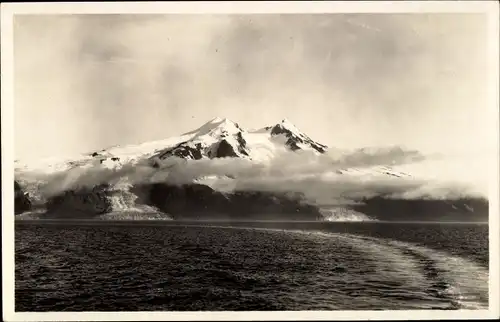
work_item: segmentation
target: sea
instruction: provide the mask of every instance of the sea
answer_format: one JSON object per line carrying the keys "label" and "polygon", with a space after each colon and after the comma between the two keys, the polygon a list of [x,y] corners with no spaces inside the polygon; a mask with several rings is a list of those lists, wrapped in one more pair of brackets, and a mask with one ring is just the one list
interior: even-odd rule
{"label": "sea", "polygon": [[15,308],[16,312],[103,311],[270,311],[337,310],[488,309],[488,225],[479,223],[315,222],[129,221],[92,221],[24,220],[15,223]]}

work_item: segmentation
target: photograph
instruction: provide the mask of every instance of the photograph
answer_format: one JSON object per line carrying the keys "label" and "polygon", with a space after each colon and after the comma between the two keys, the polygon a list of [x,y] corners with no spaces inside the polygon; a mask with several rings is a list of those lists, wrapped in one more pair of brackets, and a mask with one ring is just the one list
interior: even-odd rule
{"label": "photograph", "polygon": [[392,2],[228,2],[90,3],[2,4],[2,182],[3,308],[5,321],[106,320],[342,319],[347,320],[499,318],[498,131],[498,3],[486,1]]}

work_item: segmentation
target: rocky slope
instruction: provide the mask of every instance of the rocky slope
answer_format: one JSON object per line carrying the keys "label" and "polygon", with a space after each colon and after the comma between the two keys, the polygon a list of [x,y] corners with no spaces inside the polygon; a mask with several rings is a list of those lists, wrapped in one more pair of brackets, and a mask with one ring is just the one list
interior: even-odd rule
{"label": "rocky slope", "polygon": [[267,220],[317,220],[321,218],[321,214],[316,207],[306,204],[299,198],[276,193],[268,193],[257,191],[236,191],[229,194],[216,191],[206,185],[192,184],[178,186],[163,184],[154,184],[149,186],[140,186],[135,189],[147,190],[149,198],[146,202],[169,214],[175,219],[239,219],[237,218]]}
{"label": "rocky slope", "polygon": [[75,218],[83,217],[84,218],[94,215],[103,214],[112,211],[112,205],[110,201],[110,193],[107,191],[108,185],[99,185],[89,189],[70,190],[64,192],[49,199],[46,205],[48,214],[52,217],[64,217],[70,215]]}
{"label": "rocky slope", "polygon": [[14,181],[14,196],[15,200],[14,205],[15,214],[17,215],[30,210],[32,209],[32,204],[29,198],[29,195],[22,189],[20,184],[16,181]]}
{"label": "rocky slope", "polygon": [[459,198],[452,200],[409,199],[399,199],[380,196],[362,199],[359,204],[351,206],[354,210],[358,211],[378,220],[387,221],[439,221],[462,222],[488,222],[489,207],[488,200],[480,198]]}
{"label": "rocky slope", "polygon": [[[216,191],[206,185],[196,184],[175,185],[160,183],[154,184],[144,184],[132,186],[129,191],[134,197],[132,202],[127,202],[123,197],[127,191],[114,189],[108,185],[100,185],[89,189],[85,188],[66,191],[49,199],[46,204],[46,211],[43,217],[48,218],[69,219],[98,218],[105,214],[116,212],[134,212],[162,213],[173,219],[255,219],[262,220],[266,219],[281,220],[317,220],[322,218],[318,208],[304,203],[299,196],[290,196],[285,194],[258,192],[260,191],[238,191],[228,194]],[[115,199],[121,199],[121,206]]]}

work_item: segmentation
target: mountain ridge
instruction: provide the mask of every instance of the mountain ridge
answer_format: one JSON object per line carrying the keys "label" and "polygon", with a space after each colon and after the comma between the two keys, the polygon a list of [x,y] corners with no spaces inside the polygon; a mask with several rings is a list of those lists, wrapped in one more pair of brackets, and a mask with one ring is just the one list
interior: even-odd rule
{"label": "mountain ridge", "polygon": [[[392,215],[399,209],[408,209],[409,205],[414,208],[420,201],[398,201],[392,198],[357,200],[353,206],[329,208],[326,213],[319,206],[305,199],[303,194],[297,193],[241,189],[236,185],[230,193],[212,188],[211,181],[238,181],[230,174],[194,176],[190,182],[126,182],[120,183],[100,182],[91,187],[79,186],[67,188],[45,199],[38,191],[43,182],[28,182],[23,179],[23,174],[33,172],[50,176],[67,173],[70,180],[73,169],[91,170],[102,169],[112,174],[126,166],[131,166],[132,171],[138,166],[170,172],[167,161],[180,159],[186,164],[217,159],[240,159],[260,166],[277,157],[298,155],[302,152],[320,157],[333,151],[329,147],[313,140],[285,118],[273,125],[248,131],[229,119],[217,117],[195,129],[176,137],[133,145],[114,146],[74,157],[52,158],[31,166],[16,162],[15,197],[16,204],[15,213],[21,214],[34,209],[45,209],[44,218],[65,218],[69,215],[81,218],[95,218],[130,211],[148,214],[154,213],[156,218],[178,219],[187,218],[202,219],[209,215],[232,220],[242,218],[249,219],[312,220],[336,220],[350,218],[356,220],[372,220],[374,215],[382,218],[386,215],[383,209],[389,209]],[[381,176],[393,180],[411,179],[413,175],[392,169],[395,158],[411,163],[425,158],[418,151],[394,147],[362,148],[340,154],[340,158],[349,167],[340,167],[331,160],[321,166],[330,167],[332,173],[362,181],[374,176]],[[472,203],[467,200],[459,200],[459,204],[439,201],[430,201],[431,208],[421,208],[417,211],[432,213],[433,209],[471,216],[473,206],[484,214],[484,202]],[[366,156],[372,160],[372,164],[366,164]],[[295,161],[309,163],[308,158]]]}
{"label": "mountain ridge", "polygon": [[[84,167],[101,166],[109,168],[116,168],[128,164],[137,164],[143,162],[154,165],[155,160],[164,160],[170,157],[177,157],[190,160],[221,158],[229,157],[234,158],[244,158],[259,162],[268,161],[280,153],[288,151],[307,151],[316,154],[327,154],[333,150],[329,147],[313,140],[301,131],[291,122],[285,118],[273,125],[253,130],[246,130],[237,123],[226,118],[216,117],[196,129],[175,137],[126,145],[116,145],[99,150],[73,156],[65,156],[59,159],[54,157],[28,163],[16,160],[16,172],[35,171],[50,173],[66,171],[76,167]],[[340,155],[349,155],[354,152],[360,154],[365,148],[355,150],[340,152]],[[376,149],[384,152],[389,149],[381,147]],[[383,170],[374,168],[374,172],[383,173]],[[391,148],[404,153],[401,148]],[[418,150],[411,153],[418,154]]]}

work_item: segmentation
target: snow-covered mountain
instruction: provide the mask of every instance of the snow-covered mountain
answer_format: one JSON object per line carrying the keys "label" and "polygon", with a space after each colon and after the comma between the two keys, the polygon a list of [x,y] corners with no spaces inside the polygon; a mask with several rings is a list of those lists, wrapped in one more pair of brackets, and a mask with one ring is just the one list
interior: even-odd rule
{"label": "snow-covered mountain", "polygon": [[167,140],[148,143],[136,146],[118,147],[105,150],[92,154],[93,157],[100,158],[102,162],[113,161],[125,161],[136,160],[146,157],[153,159],[157,158],[163,160],[172,156],[196,160],[207,158],[211,159],[215,158],[234,157],[246,158],[257,161],[261,161],[271,158],[281,151],[286,150],[308,150],[323,154],[328,148],[314,141],[296,128],[292,123],[285,119],[276,125],[257,130],[245,130],[236,123],[225,118],[215,118],[195,130],[186,133],[178,137]]}
{"label": "snow-covered mountain", "polygon": [[[77,167],[81,168],[102,167],[113,169],[128,164],[137,164],[142,162],[152,165],[159,161],[174,157],[191,160],[222,158],[242,158],[258,162],[269,160],[285,151],[307,151],[317,154],[323,154],[332,151],[328,147],[313,140],[285,118],[274,125],[255,130],[245,130],[238,124],[225,118],[217,117],[194,130],[175,137],[133,145],[115,146],[85,154],[71,157],[51,158],[29,163],[16,161],[16,172],[28,172],[32,171],[44,173],[62,172]],[[337,173],[343,173],[356,175],[363,174],[380,174],[403,177],[408,174],[398,172],[386,166],[375,166],[371,167],[358,167],[338,170]],[[357,158],[367,153],[361,149],[349,153],[348,157],[356,164]],[[379,149],[370,153],[383,153],[394,152]],[[403,154],[406,152],[401,149],[397,151]]]}
{"label": "snow-covered mountain", "polygon": [[[412,214],[413,218],[435,213],[436,209],[455,218],[463,205],[487,215],[487,202],[480,200],[476,205],[467,200],[427,202],[431,206],[422,206],[419,200],[396,202],[383,196],[363,201],[357,197],[352,206],[318,203],[319,199],[336,194],[345,199],[344,190],[359,190],[362,197],[372,182],[388,179],[390,187],[416,179],[399,166],[424,159],[420,152],[397,147],[366,148],[350,151],[332,148],[315,141],[285,119],[273,125],[254,130],[248,130],[226,118],[215,118],[196,129],[176,137],[134,145],[116,146],[76,156],[46,159],[32,163],[15,162],[15,188],[16,214],[39,211],[45,216],[84,218],[137,218],[141,219],[204,218],[214,216],[231,219],[330,220],[364,220],[373,215],[382,218],[401,215],[398,209],[418,209],[418,214]],[[318,177],[318,171],[333,180],[334,186],[313,186],[306,190],[322,198],[311,198],[291,183],[297,180],[307,183],[310,178]],[[236,175],[227,168],[229,164],[243,166],[245,174]],[[183,160],[186,166],[171,170],[168,160]],[[227,158],[238,159],[236,163],[226,162]],[[252,182],[254,173],[261,177]],[[389,212],[383,210],[398,205]],[[132,215],[123,217],[128,211]],[[175,181],[179,174],[181,181]],[[468,209],[464,216],[470,216]],[[210,165],[207,172],[204,167]],[[272,189],[267,183],[272,182]]]}
{"label": "snow-covered mountain", "polygon": [[314,141],[295,127],[290,121],[285,120],[273,126],[269,126],[259,130],[247,131],[231,120],[216,117],[195,130],[188,132],[176,137],[134,145],[115,146],[83,155],[71,157],[45,159],[38,162],[28,164],[16,161],[16,169],[20,171],[33,170],[47,172],[55,172],[64,171],[74,167],[87,167],[101,164],[106,167],[112,168],[127,164],[156,159],[164,160],[173,156],[189,160],[209,159],[227,157],[239,157],[257,161],[261,161],[271,158],[281,151],[287,150],[310,150],[319,153],[325,152],[327,147]]}

